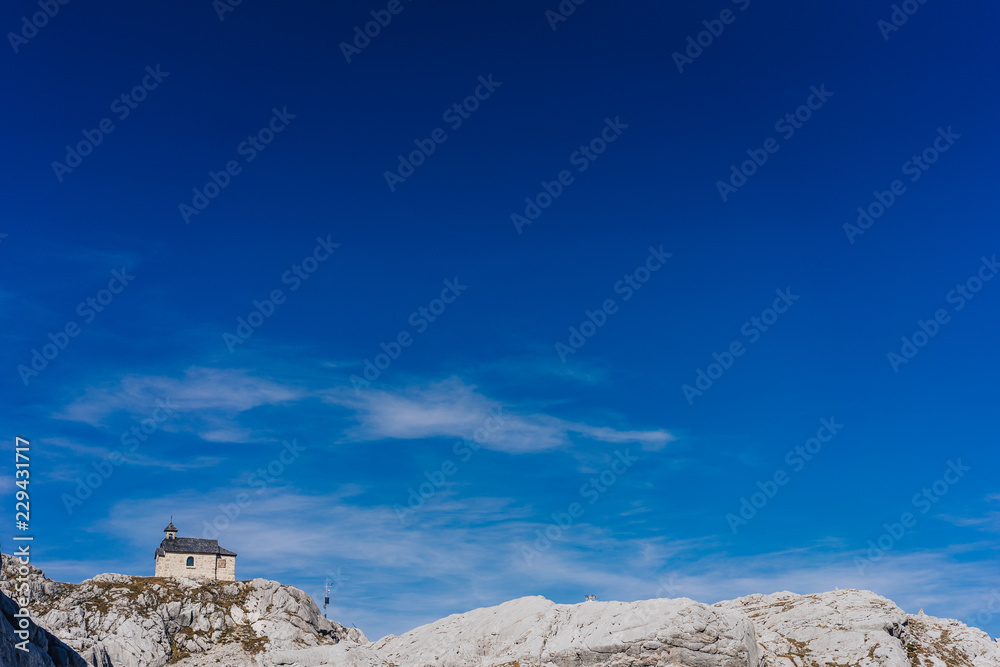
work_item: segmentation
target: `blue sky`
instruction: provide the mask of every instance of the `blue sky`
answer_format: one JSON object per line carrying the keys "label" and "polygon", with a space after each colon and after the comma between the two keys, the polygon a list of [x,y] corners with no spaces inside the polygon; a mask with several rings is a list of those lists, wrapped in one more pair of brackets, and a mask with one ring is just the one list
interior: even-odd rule
{"label": "blue sky", "polygon": [[[4,432],[32,440],[32,521],[37,563],[53,578],[76,581],[107,571],[152,575],[154,550],[171,515],[184,536],[212,536],[239,554],[238,576],[275,578],[321,596],[325,576],[338,579],[331,616],[377,637],[475,607],[538,593],[559,601],[686,596],[708,602],[759,592],[870,588],[911,610],[964,619],[998,635],[1000,491],[996,483],[997,252],[996,211],[996,7],[928,1],[894,17],[892,3],[605,3],[530,2],[271,3],[67,4],[43,22],[37,4],[18,0],[2,12],[9,50],[0,60],[12,103],[4,105],[6,215],[0,231]],[[0,465],[13,507],[13,452]]]}

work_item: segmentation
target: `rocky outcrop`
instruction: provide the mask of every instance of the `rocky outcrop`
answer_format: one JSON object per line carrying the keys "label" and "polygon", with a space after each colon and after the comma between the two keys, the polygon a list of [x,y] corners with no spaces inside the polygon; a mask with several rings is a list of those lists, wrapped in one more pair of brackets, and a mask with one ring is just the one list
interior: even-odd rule
{"label": "rocky outcrop", "polygon": [[466,667],[470,665],[499,665],[581,667],[628,666],[675,664],[705,667],[758,667],[758,650],[753,626],[745,616],[685,599],[660,599],[637,602],[590,602],[572,605],[556,604],[542,597],[528,597],[446,618],[399,636],[389,636],[371,645],[372,649],[387,662],[399,665],[433,665],[441,667]]}
{"label": "rocky outcrop", "polygon": [[262,664],[266,667],[392,667],[392,665],[384,660],[368,646],[355,645],[345,642],[332,646],[326,646],[290,651],[279,651],[265,655],[262,660]]}
{"label": "rocky outcrop", "polygon": [[[906,614],[889,600],[868,591],[848,590],[809,595],[786,593],[749,596],[708,606],[684,599],[556,605],[542,598],[526,598],[450,617],[399,636],[390,636],[368,646],[387,663],[406,667],[478,665],[485,667],[679,665],[739,665],[743,667],[1000,667],[1000,646],[983,632],[954,620]],[[303,661],[297,667],[329,667],[369,663],[340,663],[333,659],[314,664]]]}
{"label": "rocky outcrop", "polygon": [[[267,651],[297,649],[338,643],[343,640],[367,641],[361,633],[324,619],[312,599],[301,590],[263,579],[233,582],[127,576],[118,574],[103,574],[75,585],[49,581],[37,568],[30,568],[29,579],[32,618],[94,667],[161,667],[169,662],[183,665],[185,659],[208,655],[212,665],[256,664],[257,656]],[[0,592],[11,591],[14,560],[4,555],[5,580],[0,580]],[[227,661],[215,660],[226,653]]]}
{"label": "rocky outcrop", "polygon": [[[0,664],[4,667],[86,667],[87,663],[74,651],[29,619],[22,623],[19,606],[9,597],[0,592]],[[27,636],[16,634],[27,632]]]}
{"label": "rocky outcrop", "polygon": [[755,626],[762,649],[763,664],[767,667],[851,666],[856,667],[1000,667],[1000,648],[986,633],[953,620],[936,618],[924,615],[907,615],[892,602],[869,591],[842,590],[810,595],[801,595],[785,592],[768,595],[753,595],[719,603],[717,607],[746,614]]}

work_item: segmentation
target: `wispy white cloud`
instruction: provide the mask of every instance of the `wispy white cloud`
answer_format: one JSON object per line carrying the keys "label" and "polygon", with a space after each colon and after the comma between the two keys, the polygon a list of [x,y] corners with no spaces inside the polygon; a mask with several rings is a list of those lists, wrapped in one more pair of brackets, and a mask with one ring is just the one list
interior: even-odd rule
{"label": "wispy white cloud", "polygon": [[243,443],[253,441],[253,433],[251,429],[247,428],[227,427],[222,425],[222,427],[205,430],[200,433],[200,437],[204,440],[209,442],[228,443]]}
{"label": "wispy white cloud", "polygon": [[489,433],[489,439],[481,445],[487,448],[512,453],[544,451],[568,446],[577,438],[610,443],[635,443],[649,450],[659,449],[676,438],[665,430],[619,430],[609,427],[569,421],[539,412],[530,412],[493,400],[458,378],[451,378],[440,382],[409,387],[398,391],[370,389],[357,393],[346,389],[328,392],[324,395],[325,401],[348,408],[354,412],[359,425],[349,431],[348,436],[356,440],[397,439],[418,439],[435,437],[474,438],[477,430],[493,425],[498,427]]}
{"label": "wispy white cloud", "polygon": [[258,377],[245,370],[190,367],[180,377],[137,375],[127,375],[119,381],[89,388],[53,416],[59,419],[84,423],[100,428],[109,426],[109,420],[124,415],[138,422],[153,416],[168,416],[159,427],[166,431],[188,431],[209,442],[245,443],[255,441],[252,429],[233,423],[241,416],[256,408],[272,405],[289,405],[307,396],[307,392],[301,388],[267,378]]}
{"label": "wispy white cloud", "polygon": [[[962,527],[969,527],[991,532],[1000,532],[1000,508],[996,509],[990,509],[984,514],[976,516],[960,516],[948,514],[943,514],[939,517],[954,525]],[[985,499],[985,503],[995,507],[1000,506],[1000,494],[988,494]]]}
{"label": "wispy white cloud", "polygon": [[285,383],[278,379],[258,377],[245,370],[190,367],[180,377],[129,375],[114,383],[89,388],[55,415],[59,419],[85,423],[97,427],[105,427],[110,417],[124,414],[136,420],[147,418],[165,400],[174,411],[163,427],[165,431],[192,431],[205,441],[236,443],[255,441],[254,431],[238,420],[254,408],[275,405],[291,408],[294,403],[317,396],[327,404],[346,408],[357,425],[347,430],[346,437],[357,442],[384,439],[412,440],[438,437],[474,439],[478,433],[489,436],[483,447],[511,453],[536,452],[568,447],[578,440],[637,445],[647,450],[659,450],[676,437],[662,429],[641,430],[617,428],[562,419],[538,410],[495,400],[455,377],[439,382],[411,385],[399,389],[367,390],[358,394],[348,389],[310,389]]}
{"label": "wispy white cloud", "polygon": [[1000,531],[1000,512],[990,512],[984,516],[974,517],[962,517],[950,515],[939,515],[941,519],[960,527],[968,527],[990,531]]}
{"label": "wispy white cloud", "polygon": [[236,369],[216,369],[201,367],[191,367],[180,377],[128,375],[112,385],[90,388],[55,416],[59,418],[98,425],[110,414],[121,411],[134,416],[145,416],[155,408],[159,401],[167,400],[181,412],[236,414],[262,405],[286,403],[302,397],[303,391]]}

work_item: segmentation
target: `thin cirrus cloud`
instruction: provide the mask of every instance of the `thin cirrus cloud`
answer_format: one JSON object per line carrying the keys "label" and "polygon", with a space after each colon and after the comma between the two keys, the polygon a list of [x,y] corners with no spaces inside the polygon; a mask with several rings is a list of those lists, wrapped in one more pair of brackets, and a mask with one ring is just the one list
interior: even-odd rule
{"label": "thin cirrus cloud", "polygon": [[493,427],[486,442],[480,444],[487,448],[512,453],[536,452],[566,447],[578,438],[611,443],[636,443],[648,450],[660,449],[676,438],[665,430],[622,430],[566,420],[543,413],[518,411],[491,399],[456,377],[442,381],[395,391],[366,389],[360,392],[341,390],[324,393],[324,401],[350,409],[359,423],[347,432],[349,438],[356,440],[399,439],[403,440],[443,437],[473,439],[480,428]]}
{"label": "thin cirrus cloud", "polygon": [[[180,377],[127,375],[116,384],[86,389],[84,394],[71,402],[56,416],[62,419],[81,422],[96,426],[104,426],[104,420],[111,415],[122,412],[141,418],[149,416],[163,400],[176,412],[221,419],[230,418],[259,406],[290,403],[305,396],[305,391],[266,379],[256,377],[243,370],[191,367]],[[209,440],[216,440],[228,430],[230,435],[247,434],[239,429],[217,427],[203,429]]]}
{"label": "thin cirrus cloud", "polygon": [[239,421],[246,412],[262,406],[277,405],[288,411],[315,410],[316,405],[296,405],[307,399],[319,396],[324,403],[346,409],[356,425],[347,427],[346,437],[357,442],[382,439],[475,438],[479,428],[492,427],[484,447],[510,453],[536,452],[565,448],[580,440],[620,444],[634,443],[646,450],[659,450],[676,438],[663,429],[644,430],[622,429],[569,420],[498,402],[458,378],[385,390],[311,389],[292,386],[279,380],[257,377],[244,370],[190,367],[180,377],[128,375],[115,384],[89,388],[56,415],[60,419],[85,423],[97,427],[109,427],[110,417],[124,414],[139,420],[149,417],[163,400],[173,409],[163,428],[168,431],[189,430],[207,442],[251,442],[255,431]]}
{"label": "thin cirrus cloud", "polygon": [[992,509],[1000,505],[1000,494],[991,494],[986,496],[985,503],[990,508],[985,514],[978,516],[958,516],[946,514],[941,516],[941,518],[956,526],[963,527],[969,527],[988,532],[1000,532],[1000,509]]}

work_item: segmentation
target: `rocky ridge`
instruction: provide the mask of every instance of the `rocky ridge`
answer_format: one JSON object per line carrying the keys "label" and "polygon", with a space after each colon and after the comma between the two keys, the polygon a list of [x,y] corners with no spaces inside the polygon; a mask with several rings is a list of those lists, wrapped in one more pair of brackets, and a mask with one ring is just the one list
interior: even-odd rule
{"label": "rocky ridge", "polygon": [[[186,658],[212,653],[212,665],[218,652],[234,652],[251,657],[266,651],[304,648],[350,640],[356,643],[368,640],[358,631],[324,619],[312,599],[299,589],[263,579],[234,582],[199,581],[179,578],[135,577],[117,574],[103,574],[75,585],[50,581],[39,569],[29,566],[30,608],[35,621],[94,667],[161,667],[167,664],[182,664]],[[12,595],[18,562],[4,554],[0,594]]]}
{"label": "rocky ridge", "polygon": [[1000,667],[1000,646],[984,632],[954,620],[937,618],[921,614],[907,614],[891,601],[868,591],[839,590],[820,594],[802,595],[786,592],[767,595],[753,595],[718,603],[713,606],[743,613],[753,622],[761,646],[763,667],[980,667]]}
{"label": "rocky ridge", "polygon": [[[52,635],[29,619],[26,623],[27,627],[23,629],[18,605],[12,600],[4,595],[0,594],[0,665],[7,667],[86,667],[87,663],[74,651]],[[18,649],[17,644],[21,644],[25,650]],[[27,632],[27,636],[16,633]]]}
{"label": "rocky ridge", "polygon": [[492,607],[454,615],[399,636],[390,636],[373,643],[371,649],[388,664],[463,667],[470,665],[648,665],[671,664],[741,667],[758,664],[758,650],[753,626],[744,615],[715,608],[687,599],[660,599],[637,602],[594,602],[579,604],[557,604],[541,597],[525,597]]}

